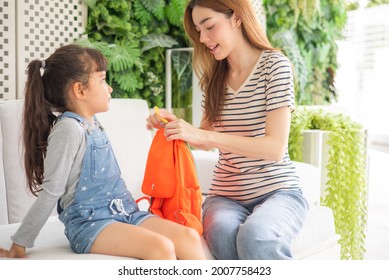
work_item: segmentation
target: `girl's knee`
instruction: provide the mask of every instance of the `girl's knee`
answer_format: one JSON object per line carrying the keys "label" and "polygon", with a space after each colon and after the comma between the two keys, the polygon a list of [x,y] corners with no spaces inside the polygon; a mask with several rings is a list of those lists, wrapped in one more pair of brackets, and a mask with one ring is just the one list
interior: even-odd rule
{"label": "girl's knee", "polygon": [[197,243],[201,242],[200,236],[198,232],[194,229],[193,228],[184,226],[181,231],[180,234],[180,235],[186,242]]}
{"label": "girl's knee", "polygon": [[176,258],[175,248],[173,242],[169,239],[161,235],[153,239],[153,243],[151,247],[155,249],[151,251],[149,255],[149,258],[153,260],[175,260]]}
{"label": "girl's knee", "polygon": [[198,232],[193,228],[188,227],[187,232],[187,236],[188,234],[189,238],[193,239],[200,240],[200,236]]}

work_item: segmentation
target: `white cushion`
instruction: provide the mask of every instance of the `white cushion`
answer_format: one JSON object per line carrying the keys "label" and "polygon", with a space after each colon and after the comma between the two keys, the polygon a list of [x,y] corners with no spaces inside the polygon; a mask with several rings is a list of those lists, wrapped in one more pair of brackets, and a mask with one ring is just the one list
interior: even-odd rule
{"label": "white cushion", "polygon": [[8,215],[8,222],[13,223],[21,221],[27,211],[34,200],[35,200],[33,196],[27,192],[27,188],[22,156],[22,144],[21,131],[22,115],[23,101],[17,100],[0,103],[0,118],[2,134],[2,155],[3,167],[1,171],[5,173],[2,177],[6,186],[6,192]]}

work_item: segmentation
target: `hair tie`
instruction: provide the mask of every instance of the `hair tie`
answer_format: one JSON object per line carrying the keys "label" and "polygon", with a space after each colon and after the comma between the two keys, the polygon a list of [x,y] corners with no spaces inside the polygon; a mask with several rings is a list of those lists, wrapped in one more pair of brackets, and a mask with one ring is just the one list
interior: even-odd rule
{"label": "hair tie", "polygon": [[47,67],[46,65],[46,61],[44,60],[42,60],[41,63],[40,73],[41,77],[42,77]]}

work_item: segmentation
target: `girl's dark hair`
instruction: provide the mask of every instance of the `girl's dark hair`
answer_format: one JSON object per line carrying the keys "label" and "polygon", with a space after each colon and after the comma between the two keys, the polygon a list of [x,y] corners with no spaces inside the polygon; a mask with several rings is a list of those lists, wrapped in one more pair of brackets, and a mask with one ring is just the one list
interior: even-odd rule
{"label": "girl's dark hair", "polygon": [[62,113],[68,109],[68,94],[73,84],[80,81],[84,87],[87,87],[90,74],[97,71],[107,71],[107,59],[97,50],[76,45],[67,45],[57,49],[50,57],[45,60],[34,60],[29,63],[28,68],[27,81],[25,91],[25,98],[23,116],[24,163],[29,191],[30,190],[36,197],[38,192],[42,190],[41,185],[43,183],[44,161],[46,154],[48,137],[51,129],[56,118],[56,113]]}

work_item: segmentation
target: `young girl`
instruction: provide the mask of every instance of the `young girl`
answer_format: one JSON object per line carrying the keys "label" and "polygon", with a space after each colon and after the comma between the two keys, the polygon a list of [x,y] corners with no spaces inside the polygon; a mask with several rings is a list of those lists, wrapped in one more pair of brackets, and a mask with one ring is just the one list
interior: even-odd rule
{"label": "young girl", "polygon": [[183,139],[195,147],[204,149],[215,148],[219,149],[219,160],[215,167],[210,193],[203,205],[204,235],[213,254],[217,259],[292,259],[291,243],[302,227],[308,210],[308,205],[300,189],[298,175],[288,155],[288,139],[291,113],[294,109],[294,97],[292,68],[287,58],[271,46],[256,20],[256,16],[249,0],[190,0],[187,6],[184,18],[184,26],[194,48],[194,68],[200,79],[200,86],[204,93],[202,102],[203,116],[200,128],[196,128],[166,111],[161,112],[164,118],[170,120],[169,124],[163,125],[155,114],[148,117],[148,127],[158,128],[165,125],[165,134],[168,140]]}
{"label": "young girl", "polygon": [[[23,133],[25,152],[25,166],[29,189],[38,197],[12,238],[13,243],[10,250],[0,249],[0,257],[26,257],[26,247],[32,247],[37,236],[58,201],[59,219],[65,224],[65,233],[73,250],[77,253],[93,253],[132,257],[142,259],[205,259],[198,233],[194,230],[139,210],[120,175],[120,171],[108,139],[94,114],[108,110],[112,89],[105,81],[107,62],[99,51],[74,45],[68,45],[58,49],[47,59],[42,61],[34,60],[28,65],[28,78],[25,95]],[[58,118],[53,112],[59,112]]]}

